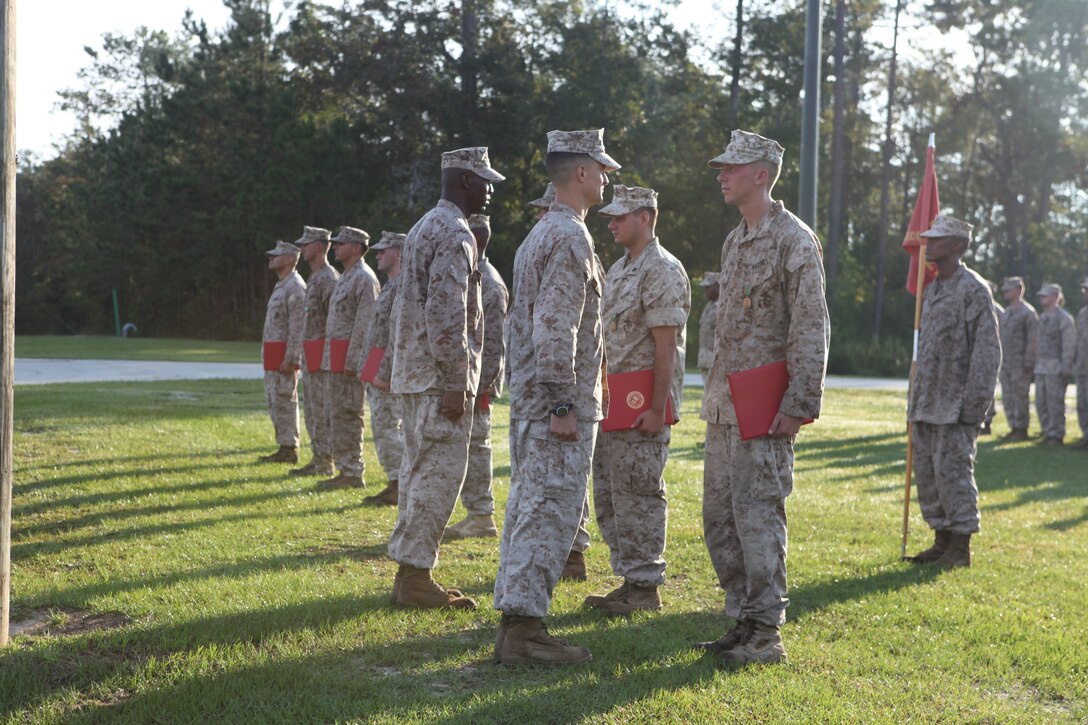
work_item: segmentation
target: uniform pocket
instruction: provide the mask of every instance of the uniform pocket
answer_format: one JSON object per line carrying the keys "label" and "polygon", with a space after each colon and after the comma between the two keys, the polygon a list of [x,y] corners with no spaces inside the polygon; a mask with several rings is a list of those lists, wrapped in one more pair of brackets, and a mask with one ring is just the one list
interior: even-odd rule
{"label": "uniform pocket", "polygon": [[576,442],[560,441],[550,432],[550,420],[534,421],[530,423],[528,436],[530,444],[525,463],[533,480],[539,482],[541,493],[544,499],[557,500],[567,500],[573,496],[577,488],[577,480],[571,460],[577,455]]}
{"label": "uniform pocket", "polygon": [[423,439],[436,442],[448,442],[454,440],[460,435],[462,427],[462,420],[452,421],[440,412],[441,396],[425,396],[423,406],[423,413],[420,431]]}

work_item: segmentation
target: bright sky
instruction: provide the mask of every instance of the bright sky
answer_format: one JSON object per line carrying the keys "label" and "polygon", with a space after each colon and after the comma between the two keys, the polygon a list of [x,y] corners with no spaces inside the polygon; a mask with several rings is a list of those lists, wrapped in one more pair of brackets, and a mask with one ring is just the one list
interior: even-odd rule
{"label": "bright sky", "polygon": [[[17,119],[17,148],[30,151],[42,159],[54,156],[56,144],[76,126],[72,115],[57,108],[57,91],[80,85],[76,73],[90,62],[83,46],[100,47],[101,36],[108,31],[129,34],[141,25],[171,32],[179,30],[186,9],[190,8],[213,29],[222,28],[230,16],[220,0],[17,0],[16,18],[18,31],[16,97]],[[702,37],[716,39],[730,36],[735,0],[680,0],[674,13],[679,23],[693,27]],[[272,7],[282,9],[282,3],[277,1]]]}

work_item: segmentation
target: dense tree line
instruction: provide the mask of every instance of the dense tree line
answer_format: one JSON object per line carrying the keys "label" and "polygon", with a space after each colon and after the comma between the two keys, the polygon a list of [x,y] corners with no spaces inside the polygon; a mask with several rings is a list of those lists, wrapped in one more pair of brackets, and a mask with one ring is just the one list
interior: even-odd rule
{"label": "dense tree line", "polygon": [[[730,37],[714,38],[679,30],[654,6],[518,0],[369,0],[332,5],[301,1],[279,19],[268,0],[225,0],[233,20],[218,33],[190,15],[176,32],[142,29],[129,35],[106,35],[90,53],[79,87],[62,93],[64,107],[77,111],[79,127],[54,159],[26,164],[19,174],[17,324],[20,333],[112,330],[111,290],[118,289],[124,318],[151,334],[256,339],[272,282],[261,252],[277,239],[295,239],[304,224],[404,231],[437,200],[439,152],[464,145],[489,145],[494,165],[507,176],[493,199],[491,259],[508,276],[516,247],[534,222],[526,203],[544,190],[544,133],[553,128],[606,127],[609,152],[626,165],[613,182],[656,187],[662,198],[661,238],[695,276],[715,270],[721,241],[738,216],[724,205],[706,160],[720,152],[735,126],[778,138],[789,149],[776,196],[796,208],[805,3],[737,0]],[[833,325],[832,370],[903,372],[907,364],[913,303],[902,289],[908,257],[897,250],[921,174],[928,134],[937,133],[942,209],[975,222],[978,240],[967,261],[991,278],[1022,273],[1033,287],[1052,278],[1073,292],[1088,270],[1088,128],[1088,4],[1080,0],[938,0],[901,21],[929,27],[927,46],[907,55],[891,42],[902,2],[829,0],[825,5],[819,232],[826,244]],[[603,221],[590,220],[605,262],[616,257]],[[881,223],[881,186],[887,186],[887,222]]]}

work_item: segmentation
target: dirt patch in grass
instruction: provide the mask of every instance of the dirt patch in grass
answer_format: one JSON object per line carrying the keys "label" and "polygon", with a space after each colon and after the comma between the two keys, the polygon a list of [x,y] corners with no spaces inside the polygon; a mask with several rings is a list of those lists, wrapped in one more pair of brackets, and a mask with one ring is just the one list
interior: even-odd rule
{"label": "dirt patch in grass", "polygon": [[77,635],[95,631],[112,629],[128,625],[132,620],[127,615],[117,612],[96,612],[64,607],[30,609],[26,614],[10,623],[10,633],[12,637],[23,635],[32,637],[63,636]]}

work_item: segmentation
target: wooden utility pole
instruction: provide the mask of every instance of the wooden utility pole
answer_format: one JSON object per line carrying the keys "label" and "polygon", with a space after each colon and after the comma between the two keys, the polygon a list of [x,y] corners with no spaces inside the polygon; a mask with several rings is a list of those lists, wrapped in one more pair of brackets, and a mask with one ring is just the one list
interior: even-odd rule
{"label": "wooden utility pole", "polygon": [[9,633],[11,568],[10,556],[11,544],[13,418],[15,277],[15,188],[16,166],[15,133],[15,49],[16,41],[15,0],[0,0],[0,56],[3,66],[0,76],[0,123],[2,127],[2,194],[0,208],[0,309],[2,313],[2,333],[0,337],[0,646],[8,645]]}

